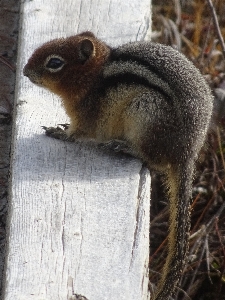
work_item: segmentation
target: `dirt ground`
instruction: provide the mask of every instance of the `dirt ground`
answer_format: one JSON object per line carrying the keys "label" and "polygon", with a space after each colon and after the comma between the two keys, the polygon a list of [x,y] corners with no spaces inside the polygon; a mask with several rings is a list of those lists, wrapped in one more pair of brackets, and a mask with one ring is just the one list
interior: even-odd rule
{"label": "dirt ground", "polygon": [[19,7],[20,1],[16,0],[0,0],[0,294],[1,296],[2,278],[4,267],[4,256],[6,240],[6,235],[5,231],[7,211],[7,194],[9,170],[10,148],[11,143],[12,117],[15,83],[15,74],[17,50],[17,45],[19,22]]}

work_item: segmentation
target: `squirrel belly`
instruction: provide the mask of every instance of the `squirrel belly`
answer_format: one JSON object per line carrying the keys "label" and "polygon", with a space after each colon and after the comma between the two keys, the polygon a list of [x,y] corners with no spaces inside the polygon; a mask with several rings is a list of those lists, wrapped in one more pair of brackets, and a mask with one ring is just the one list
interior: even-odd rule
{"label": "squirrel belly", "polygon": [[55,137],[66,139],[66,135],[78,139],[94,139],[100,143],[109,142],[113,140],[119,141],[134,155],[146,162],[149,168],[153,168],[165,174],[168,188],[169,208],[170,214],[169,221],[168,254],[161,278],[155,294],[152,298],[156,300],[166,300],[172,294],[179,279],[188,250],[189,214],[189,206],[194,168],[196,159],[205,139],[211,118],[213,101],[210,89],[200,73],[185,56],[168,46],[150,42],[138,42],[126,44],[116,48],[111,48],[106,44],[98,39],[91,32],[85,32],[68,38],[52,40],[39,48],[35,51],[24,68],[24,73],[32,82],[50,90],[61,97],[63,105],[71,121],[69,128],[65,130],[58,130],[57,134],[46,132]]}

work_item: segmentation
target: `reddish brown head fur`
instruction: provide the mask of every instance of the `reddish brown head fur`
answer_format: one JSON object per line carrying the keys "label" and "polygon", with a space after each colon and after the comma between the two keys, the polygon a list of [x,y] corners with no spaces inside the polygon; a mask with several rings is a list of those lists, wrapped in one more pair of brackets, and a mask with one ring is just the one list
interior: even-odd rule
{"label": "reddish brown head fur", "polygon": [[[35,51],[24,68],[24,75],[28,77],[33,82],[46,88],[59,95],[64,97],[73,86],[77,91],[79,95],[79,90],[87,89],[88,87],[87,77],[91,78],[92,83],[93,81],[93,77],[95,77],[108,57],[110,51],[108,46],[97,39],[95,37],[91,32],[84,32],[84,33],[66,38],[56,39],[46,43]],[[77,94],[74,89],[73,95]]]}

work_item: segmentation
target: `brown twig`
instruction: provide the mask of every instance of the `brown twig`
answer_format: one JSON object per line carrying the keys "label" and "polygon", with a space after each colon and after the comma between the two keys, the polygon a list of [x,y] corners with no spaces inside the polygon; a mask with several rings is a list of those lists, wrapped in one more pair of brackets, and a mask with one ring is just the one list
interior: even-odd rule
{"label": "brown twig", "polygon": [[208,210],[215,198],[214,196],[212,197],[210,198],[212,199],[210,199],[205,207],[202,212],[194,226],[192,230],[191,229],[191,233],[192,235],[194,231],[195,233],[195,229],[196,231],[198,227],[205,214]]}
{"label": "brown twig", "polygon": [[175,22],[177,26],[179,26],[181,22],[181,4],[179,0],[174,0],[174,8],[176,15],[176,20]]}
{"label": "brown twig", "polygon": [[168,239],[168,238],[169,237],[165,238],[158,248],[156,250],[150,257],[149,260],[149,264],[150,264],[152,260],[158,252],[162,249],[163,249],[163,248],[166,243]]}
{"label": "brown twig", "polygon": [[225,269],[225,247],[224,247],[222,239],[221,234],[218,227],[218,222],[219,218],[217,217],[216,216],[215,222],[215,226],[216,230],[220,243],[222,247],[223,259],[223,266],[222,264],[220,279],[221,279],[220,284],[219,290],[223,289],[222,288],[222,279],[224,275]]}
{"label": "brown twig", "polygon": [[210,276],[210,255],[209,246],[208,235],[209,235],[207,232],[206,236],[205,243],[206,256],[205,254],[206,258],[206,262],[207,272],[208,278],[211,284],[213,284],[212,281],[211,277]]}
{"label": "brown twig", "polygon": [[222,52],[225,60],[225,46],[222,34],[220,29],[218,20],[214,6],[211,0],[207,0],[209,6],[212,14],[213,20],[217,33],[222,49]]}
{"label": "brown twig", "polygon": [[219,147],[221,158],[223,165],[225,171],[225,163],[223,153],[221,139],[220,130],[219,132],[219,128],[217,125],[217,135]]}
{"label": "brown twig", "polygon": [[198,194],[193,201],[193,203],[191,205],[191,209],[193,209],[196,205],[196,204],[198,201],[201,195],[201,193],[198,193]]}
{"label": "brown twig", "polygon": [[[191,287],[195,281],[195,280],[197,276],[198,270],[202,262],[203,258],[204,255],[206,250],[204,245],[201,250],[200,254],[198,258],[197,265],[192,275],[192,276],[189,286]],[[204,241],[201,240],[199,244],[199,246],[204,244]]]}
{"label": "brown twig", "polygon": [[0,61],[10,68],[14,73],[16,70],[16,68],[12,65],[1,55],[0,56]]}

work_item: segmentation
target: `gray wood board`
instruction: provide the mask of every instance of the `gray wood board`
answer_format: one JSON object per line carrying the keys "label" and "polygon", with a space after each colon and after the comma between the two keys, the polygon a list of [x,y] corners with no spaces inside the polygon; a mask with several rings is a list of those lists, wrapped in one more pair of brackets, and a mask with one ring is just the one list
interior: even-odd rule
{"label": "gray wood board", "polygon": [[5,300],[36,299],[40,300],[57,299],[73,299],[73,294],[82,294],[90,300],[131,299],[147,299],[149,295],[147,290],[148,280],[149,218],[150,179],[148,171],[143,168],[139,160],[101,151],[96,146],[84,142],[66,143],[45,137],[41,125],[54,126],[68,121],[59,99],[47,91],[35,86],[22,75],[22,69],[33,50],[44,42],[53,38],[72,35],[85,30],[91,30],[99,37],[114,46],[126,42],[144,39],[149,30],[150,22],[150,1],[81,1],[35,0],[33,1],[23,1],[21,11],[21,26],[18,62],[15,115],[11,167],[11,187],[7,265],[5,277]]}

